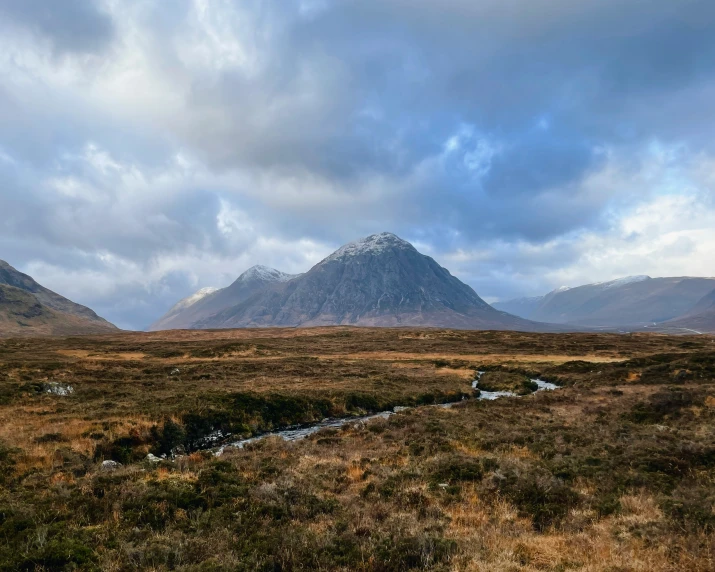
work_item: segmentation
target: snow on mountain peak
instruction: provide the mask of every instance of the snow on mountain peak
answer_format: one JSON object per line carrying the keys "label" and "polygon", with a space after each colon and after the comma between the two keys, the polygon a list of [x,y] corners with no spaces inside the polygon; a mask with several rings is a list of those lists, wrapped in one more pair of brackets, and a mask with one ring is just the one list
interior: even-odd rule
{"label": "snow on mountain peak", "polygon": [[367,254],[376,255],[388,250],[396,248],[406,250],[415,248],[410,243],[389,232],[384,232],[366,237],[347,244],[342,247],[329,256],[326,260],[338,260],[363,254]]}
{"label": "snow on mountain peak", "polygon": [[219,290],[218,288],[212,287],[206,287],[199,290],[193,294],[179,301],[169,312],[173,312],[185,309],[195,304],[202,299],[211,294]]}
{"label": "snow on mountain peak", "polygon": [[608,282],[602,283],[598,283],[605,288],[611,288],[623,286],[629,284],[650,280],[650,276],[644,275],[637,275],[633,276],[629,276],[617,279]]}
{"label": "snow on mountain peak", "polygon": [[259,280],[267,282],[287,282],[297,275],[291,275],[269,267],[261,265],[255,265],[240,275],[237,281],[244,282],[251,280]]}

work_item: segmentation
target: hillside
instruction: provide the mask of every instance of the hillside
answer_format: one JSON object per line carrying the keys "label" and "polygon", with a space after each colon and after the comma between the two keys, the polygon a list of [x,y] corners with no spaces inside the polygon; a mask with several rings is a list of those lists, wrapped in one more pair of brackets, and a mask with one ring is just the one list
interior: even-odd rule
{"label": "hillside", "polygon": [[55,335],[93,334],[117,331],[116,327],[100,317],[89,308],[73,302],[42,286],[29,276],[18,271],[6,262],[0,260],[0,336]]}
{"label": "hillside", "polygon": [[705,333],[715,333],[715,289],[700,300],[689,312],[682,316],[667,322],[662,326],[669,328],[692,330]]}
{"label": "hillside", "polygon": [[561,324],[570,324],[591,327],[640,327],[669,321],[688,313],[700,300],[715,288],[715,279],[685,277],[651,278],[647,276],[632,276],[608,282],[591,284],[570,288],[559,288],[542,297],[512,300],[495,304],[496,308],[516,313],[522,317],[533,320]]}

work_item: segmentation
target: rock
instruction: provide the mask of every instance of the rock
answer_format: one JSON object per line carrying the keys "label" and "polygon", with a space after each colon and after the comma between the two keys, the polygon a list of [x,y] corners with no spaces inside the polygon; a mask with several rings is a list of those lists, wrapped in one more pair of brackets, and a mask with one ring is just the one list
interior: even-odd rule
{"label": "rock", "polygon": [[175,368],[170,372],[170,376],[175,376],[180,374],[180,370],[178,368]]}
{"label": "rock", "polygon": [[70,395],[74,392],[74,388],[70,385],[66,384],[61,384],[57,382],[50,382],[45,385],[45,392],[51,394],[61,396],[66,396]]}
{"label": "rock", "polygon": [[103,471],[113,471],[123,466],[121,463],[111,460],[106,460],[102,462],[100,469]]}
{"label": "rock", "polygon": [[178,445],[178,446],[172,449],[171,452],[171,456],[174,457],[180,456],[184,456],[186,455],[186,451],[183,445]]}
{"label": "rock", "polygon": [[162,461],[162,459],[150,453],[146,456],[145,461],[147,461],[153,463],[157,463]]}

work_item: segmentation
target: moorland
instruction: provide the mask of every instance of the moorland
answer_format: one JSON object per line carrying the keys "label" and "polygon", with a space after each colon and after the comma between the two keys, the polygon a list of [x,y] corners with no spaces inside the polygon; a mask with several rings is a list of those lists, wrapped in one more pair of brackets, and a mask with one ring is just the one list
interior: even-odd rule
{"label": "moorland", "polygon": [[[669,336],[654,334],[548,334],[430,329],[332,328],[153,332],[0,340],[0,570],[497,570],[702,571],[715,569],[715,339],[710,336]],[[216,444],[293,425],[389,410],[409,406],[392,416],[320,431],[294,443],[273,436],[216,454]],[[484,387],[517,389],[520,397],[481,401],[471,385],[478,371],[484,371]],[[537,378],[556,383],[558,390],[532,393],[528,380]]]}

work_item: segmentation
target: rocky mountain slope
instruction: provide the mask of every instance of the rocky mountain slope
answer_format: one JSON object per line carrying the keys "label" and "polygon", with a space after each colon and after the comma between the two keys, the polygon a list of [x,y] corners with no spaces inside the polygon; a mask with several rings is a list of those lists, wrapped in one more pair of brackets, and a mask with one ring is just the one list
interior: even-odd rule
{"label": "rocky mountain slope", "polygon": [[632,276],[608,282],[591,284],[570,288],[559,288],[542,297],[512,300],[495,304],[496,308],[514,313],[528,319],[559,324],[571,324],[593,327],[629,327],[650,326],[676,319],[692,311],[695,305],[715,288],[715,279],[686,277],[652,278],[645,276]]}
{"label": "rocky mountain slope", "polygon": [[6,262],[0,259],[0,336],[49,335],[65,335],[103,333],[117,331],[116,327],[99,316],[87,307],[75,303],[42,286],[29,276],[18,271]]}
{"label": "rocky mountain slope", "polygon": [[296,277],[265,266],[256,265],[241,274],[235,282],[223,289],[205,288],[180,301],[163,316],[149,327],[148,331],[155,331],[171,329],[189,329],[195,323],[242,302],[259,292],[263,291],[275,285],[284,283]]}
{"label": "rocky mountain slope", "polygon": [[[375,326],[430,326],[455,328],[536,330],[549,328],[494,309],[477,295],[474,290],[453,276],[431,258],[421,254],[409,243],[390,233],[382,233],[345,245],[303,275],[284,281],[275,281],[242,300],[229,304],[211,314],[189,323],[189,316],[183,316],[183,327],[198,328],[228,328],[286,326],[352,325]],[[211,309],[217,308],[216,294],[212,294],[191,308],[212,304]]]}

